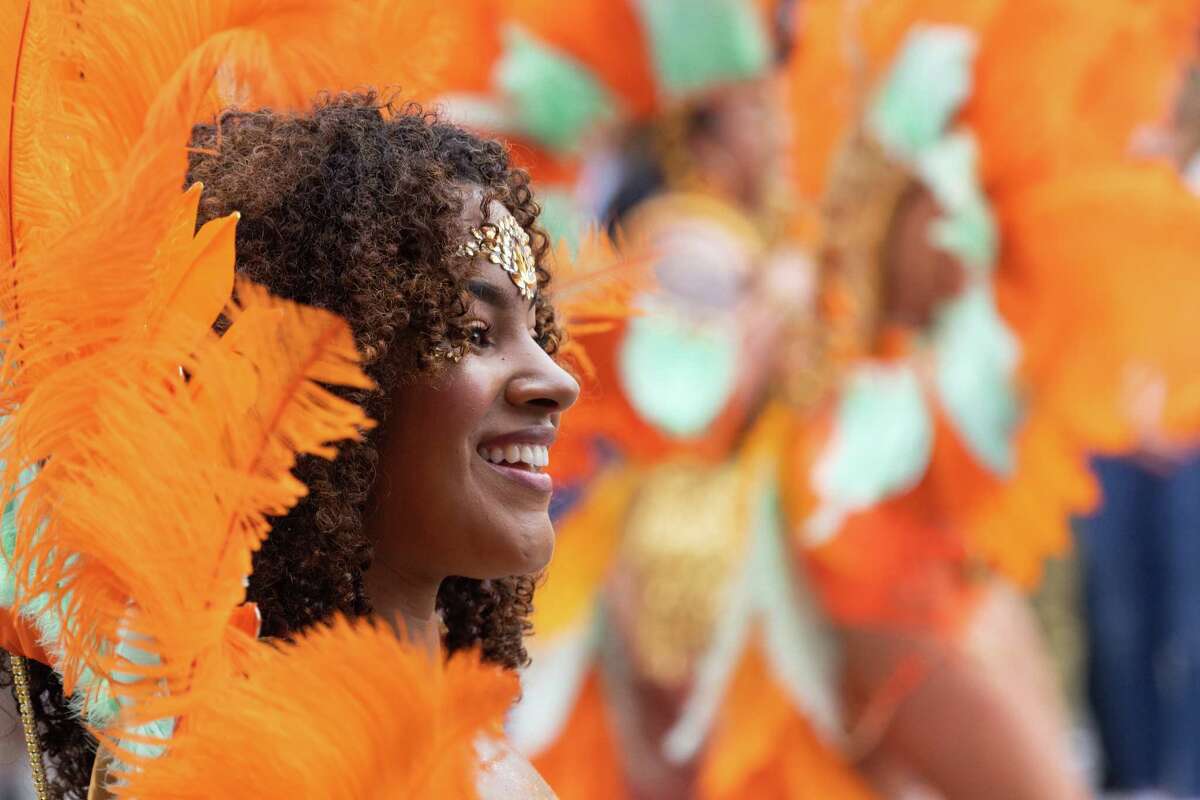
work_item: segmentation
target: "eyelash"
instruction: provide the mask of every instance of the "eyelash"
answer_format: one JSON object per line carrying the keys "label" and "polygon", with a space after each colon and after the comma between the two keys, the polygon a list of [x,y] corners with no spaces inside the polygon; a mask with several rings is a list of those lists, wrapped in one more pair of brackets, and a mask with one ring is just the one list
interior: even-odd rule
{"label": "eyelash", "polygon": [[491,343],[489,334],[491,329],[489,324],[479,322],[467,326],[467,340],[472,347],[485,347]]}

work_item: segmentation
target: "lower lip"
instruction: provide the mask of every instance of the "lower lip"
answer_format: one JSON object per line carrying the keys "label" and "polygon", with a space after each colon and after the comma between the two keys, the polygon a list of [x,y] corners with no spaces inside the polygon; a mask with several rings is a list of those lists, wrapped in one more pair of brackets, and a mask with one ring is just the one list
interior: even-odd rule
{"label": "lower lip", "polygon": [[544,494],[551,494],[553,489],[553,482],[550,474],[520,469],[494,463],[484,460],[485,464],[505,477],[519,484]]}

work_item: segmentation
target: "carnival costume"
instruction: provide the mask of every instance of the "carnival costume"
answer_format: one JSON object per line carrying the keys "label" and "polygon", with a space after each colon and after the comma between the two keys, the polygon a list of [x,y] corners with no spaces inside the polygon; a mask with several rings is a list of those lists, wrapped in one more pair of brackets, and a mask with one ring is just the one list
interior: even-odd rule
{"label": "carnival costume", "polygon": [[[994,569],[1024,585],[1035,583],[1043,560],[1067,547],[1069,518],[1099,499],[1085,462],[1088,452],[1130,449],[1139,429],[1128,399],[1147,375],[1169,389],[1157,428],[1182,433],[1195,425],[1185,318],[1177,293],[1190,283],[1189,244],[1195,240],[1197,207],[1165,167],[1134,163],[1127,153],[1137,128],[1162,117],[1190,30],[1187,4],[1053,3],[1035,14],[1017,2],[907,3],[860,9],[834,1],[808,4],[805,42],[792,67],[799,186],[823,209],[822,259],[833,361],[859,359],[842,380],[825,439],[801,448],[807,485],[796,505],[810,507],[800,534],[812,551],[827,605],[839,619],[953,628],[962,618],[961,603],[980,573]],[[930,330],[915,334],[890,328],[878,312],[888,225],[913,186],[931,193],[941,212],[927,233],[935,247],[952,255],[963,268],[965,289],[936,309]],[[830,98],[819,115],[801,111],[819,95]],[[864,546],[878,554],[874,564],[857,556]]]}

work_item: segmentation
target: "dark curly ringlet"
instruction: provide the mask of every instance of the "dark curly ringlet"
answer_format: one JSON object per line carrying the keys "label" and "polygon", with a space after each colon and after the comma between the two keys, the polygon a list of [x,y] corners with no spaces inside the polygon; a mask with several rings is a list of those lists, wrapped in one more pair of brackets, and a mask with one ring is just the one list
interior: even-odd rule
{"label": "dark curly ringlet", "polygon": [[[248,594],[263,614],[263,636],[287,638],[340,612],[353,617],[372,613],[363,581],[374,551],[365,529],[364,513],[377,473],[380,447],[390,426],[407,422],[387,417],[395,395],[409,382],[445,368],[445,355],[467,346],[465,283],[472,266],[455,252],[461,243],[464,190],[473,185],[483,189],[483,213],[492,199],[502,202],[529,233],[542,287],[550,280],[543,265],[550,243],[536,222],[539,211],[527,173],[511,165],[504,145],[475,135],[411,104],[400,106],[372,92],[324,96],[304,114],[233,110],[194,130],[187,183],[203,182],[198,224],[237,211],[236,255],[238,272],[284,298],[334,312],[349,322],[366,371],[378,387],[370,391],[332,389],[363,407],[378,424],[362,441],[342,443],[335,461],[302,456],[295,471],[310,491],[287,515],[273,520],[272,532],[254,559]],[[486,660],[514,669],[528,661],[522,638],[528,631],[536,575],[489,580],[450,577],[442,583],[436,601],[446,627],[445,644],[450,652],[478,646]],[[84,797],[94,751],[77,723],[67,732],[60,688],[39,670],[42,743],[48,760],[57,767],[56,789],[66,797]],[[540,293],[535,302],[537,341],[553,355],[562,336],[551,305]]]}

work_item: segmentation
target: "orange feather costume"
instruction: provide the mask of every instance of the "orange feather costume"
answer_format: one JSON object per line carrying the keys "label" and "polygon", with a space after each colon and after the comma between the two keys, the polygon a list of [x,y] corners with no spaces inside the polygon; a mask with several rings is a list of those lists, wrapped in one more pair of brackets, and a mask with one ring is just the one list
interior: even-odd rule
{"label": "orange feather costume", "polygon": [[[1020,345],[1015,381],[1020,408],[1011,467],[1004,474],[987,468],[933,401],[933,445],[927,468],[917,485],[879,506],[847,517],[839,533],[809,552],[828,607],[837,619],[952,629],[961,616],[955,598],[969,598],[974,569],[995,569],[1028,586],[1037,579],[1043,560],[1067,548],[1069,516],[1087,511],[1099,499],[1085,459],[1090,452],[1131,449],[1140,430],[1127,402],[1139,375],[1150,374],[1167,385],[1167,403],[1155,425],[1180,433],[1195,432],[1193,365],[1185,287],[1194,284],[1189,254],[1200,241],[1200,207],[1165,166],[1134,163],[1128,153],[1136,128],[1163,117],[1195,24],[1196,7],[1190,3],[1054,2],[1034,10],[1014,2],[917,0],[852,9],[838,0],[815,0],[806,7],[805,41],[791,67],[798,185],[814,203],[828,190],[837,150],[862,125],[871,99],[907,40],[920,26],[955,26],[977,42],[969,94],[956,123],[977,142],[980,184],[994,215],[999,245],[992,281],[998,311]],[[815,445],[810,441],[797,450],[799,483],[808,483]],[[800,514],[813,500],[806,486],[793,499]],[[860,353],[886,364],[894,354]]]}

